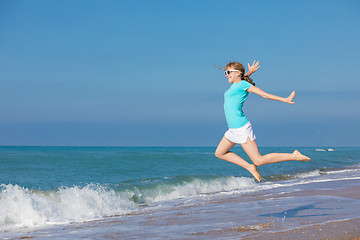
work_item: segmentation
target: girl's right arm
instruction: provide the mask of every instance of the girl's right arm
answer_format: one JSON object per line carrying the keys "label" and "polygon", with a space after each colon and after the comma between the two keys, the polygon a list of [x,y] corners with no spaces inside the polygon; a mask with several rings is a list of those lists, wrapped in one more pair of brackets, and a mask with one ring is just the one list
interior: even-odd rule
{"label": "girl's right arm", "polygon": [[248,68],[250,70],[243,75],[250,77],[249,76],[255,72],[260,68],[259,63],[259,61],[254,60],[253,64],[250,66],[249,62],[248,64]]}
{"label": "girl's right arm", "polygon": [[251,86],[251,87],[247,89],[247,91],[258,95],[266,99],[274,100],[283,102],[291,104],[294,104],[294,102],[292,101],[295,95],[295,91],[294,91],[286,98],[281,97],[271,94],[265,92],[259,88],[254,86]]}

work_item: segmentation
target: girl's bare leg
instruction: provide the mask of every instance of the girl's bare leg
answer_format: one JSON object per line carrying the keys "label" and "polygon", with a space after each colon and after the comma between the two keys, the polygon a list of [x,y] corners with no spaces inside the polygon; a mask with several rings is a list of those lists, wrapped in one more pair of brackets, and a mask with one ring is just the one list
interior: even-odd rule
{"label": "girl's bare leg", "polygon": [[257,169],[257,166],[254,164],[250,164],[235,153],[229,151],[230,149],[236,145],[237,144],[230,141],[224,136],[220,142],[216,150],[215,155],[216,157],[230,162],[240,166],[246,169],[260,182],[261,180],[261,176]]}
{"label": "girl's bare leg", "polygon": [[247,154],[256,166],[279,162],[295,160],[298,161],[310,161],[311,159],[302,154],[298,151],[296,150],[292,153],[273,153],[267,154],[263,156],[259,153],[258,147],[255,141],[252,141],[248,138],[246,143],[242,144],[241,145]]}

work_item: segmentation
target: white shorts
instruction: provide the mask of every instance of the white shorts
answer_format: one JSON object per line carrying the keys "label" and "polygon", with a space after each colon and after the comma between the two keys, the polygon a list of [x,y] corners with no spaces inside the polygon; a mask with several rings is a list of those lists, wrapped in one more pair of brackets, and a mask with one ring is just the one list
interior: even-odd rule
{"label": "white shorts", "polygon": [[243,127],[239,128],[229,128],[229,129],[225,134],[225,136],[229,141],[240,144],[245,143],[246,143],[248,136],[252,142],[253,141],[256,139],[256,138],[252,128],[252,126],[250,122],[247,122]]}

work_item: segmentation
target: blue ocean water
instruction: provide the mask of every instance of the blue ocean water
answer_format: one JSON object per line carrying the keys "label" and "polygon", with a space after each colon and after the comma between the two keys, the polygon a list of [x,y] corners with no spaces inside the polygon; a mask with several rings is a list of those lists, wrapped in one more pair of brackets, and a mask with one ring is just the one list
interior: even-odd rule
{"label": "blue ocean water", "polygon": [[[290,180],[326,175],[336,171],[342,172],[348,169],[359,169],[360,157],[360,148],[297,148],[304,154],[312,158],[312,162],[301,162],[291,161],[262,166],[258,168],[263,178],[263,183],[257,183],[247,171],[236,165],[217,159],[214,155],[215,148],[204,147],[21,147],[0,147],[0,231],[16,231],[21,228],[26,228],[83,222],[131,213],[142,210],[147,207],[155,207],[167,202],[180,199],[187,200],[224,193],[243,192],[259,192],[273,188]],[[274,152],[291,152],[296,148],[265,147],[259,149],[262,154]],[[232,150],[249,161],[244,151],[239,147]]]}

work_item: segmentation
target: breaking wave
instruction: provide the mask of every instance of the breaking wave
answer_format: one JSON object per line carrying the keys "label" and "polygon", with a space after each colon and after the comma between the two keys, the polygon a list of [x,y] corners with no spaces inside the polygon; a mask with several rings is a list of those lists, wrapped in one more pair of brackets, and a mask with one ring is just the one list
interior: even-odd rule
{"label": "breaking wave", "polygon": [[87,221],[101,218],[107,216],[125,214],[135,210],[142,204],[151,204],[156,202],[202,195],[238,190],[250,191],[255,184],[252,179],[243,177],[192,177],[187,176],[174,179],[166,179],[145,185],[131,186],[124,187],[123,184],[111,187],[105,186],[98,184],[89,184],[85,186],[62,187],[56,190],[48,191],[31,190],[18,185],[6,184],[0,185],[0,231],[9,231],[20,228],[57,224],[62,224]]}
{"label": "breaking wave", "polygon": [[[181,176],[150,179],[143,179],[132,182],[124,182],[114,185],[88,184],[83,186],[62,187],[49,191],[32,190],[18,185],[6,184],[0,184],[0,231],[10,231],[22,228],[28,228],[47,225],[63,224],[88,221],[111,216],[127,214],[138,210],[145,205],[151,205],[155,206],[160,202],[183,198],[200,197],[207,195],[223,193],[245,193],[256,192],[276,188],[321,181],[333,181],[329,179],[318,179],[313,177],[336,175],[341,174],[346,170],[332,171],[313,170],[308,172],[270,176],[265,183],[257,184],[253,178],[229,176]],[[302,179],[299,183],[290,179]],[[353,169],[354,173],[359,169]]]}

